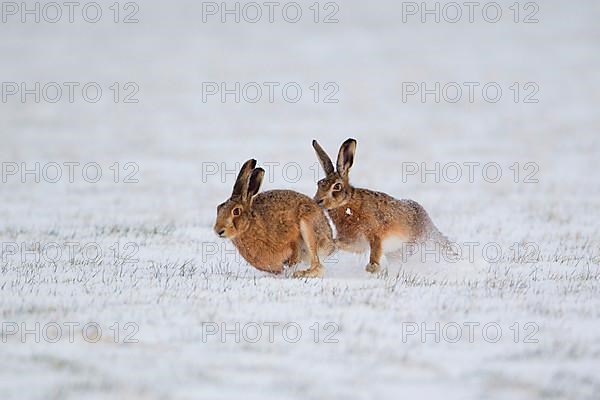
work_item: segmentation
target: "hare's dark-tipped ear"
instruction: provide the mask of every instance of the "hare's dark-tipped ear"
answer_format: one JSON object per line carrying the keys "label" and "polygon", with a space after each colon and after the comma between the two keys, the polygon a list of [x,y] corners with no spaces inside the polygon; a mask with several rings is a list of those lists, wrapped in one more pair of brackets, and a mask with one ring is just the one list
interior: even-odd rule
{"label": "hare's dark-tipped ear", "polygon": [[261,168],[257,168],[252,171],[251,177],[250,175],[246,199],[249,201],[259,192],[264,176],[265,170]]}
{"label": "hare's dark-tipped ear", "polygon": [[330,158],[320,145],[318,143],[316,140],[312,140],[312,145],[316,152],[318,158],[320,162],[325,173],[328,175],[334,172],[334,168],[332,162]]}
{"label": "hare's dark-tipped ear", "polygon": [[343,177],[347,177],[349,171],[353,164],[356,147],[356,140],[350,138],[345,141],[341,146],[338,154],[337,165],[337,170],[339,174]]}
{"label": "hare's dark-tipped ear", "polygon": [[241,168],[233,188],[232,194],[231,198],[238,197],[244,199],[246,195],[248,187],[248,182],[250,175],[254,169],[256,165],[256,159],[250,159],[245,162]]}

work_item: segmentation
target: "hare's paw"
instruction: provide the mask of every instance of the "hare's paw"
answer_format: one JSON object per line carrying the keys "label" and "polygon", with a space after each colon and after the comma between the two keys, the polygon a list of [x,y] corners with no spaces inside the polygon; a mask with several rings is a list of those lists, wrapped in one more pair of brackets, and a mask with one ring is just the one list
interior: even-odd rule
{"label": "hare's paw", "polygon": [[308,268],[310,269],[295,272],[293,275],[294,278],[318,278],[323,277],[325,270],[323,266],[319,265],[320,266]]}
{"label": "hare's paw", "polygon": [[381,270],[381,266],[377,263],[369,263],[366,267],[366,271],[372,273],[377,273]]}

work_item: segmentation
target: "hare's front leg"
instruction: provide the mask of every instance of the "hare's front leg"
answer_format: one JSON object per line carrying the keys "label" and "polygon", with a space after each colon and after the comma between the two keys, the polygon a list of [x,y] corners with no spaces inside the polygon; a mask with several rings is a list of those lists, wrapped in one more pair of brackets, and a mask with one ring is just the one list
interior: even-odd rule
{"label": "hare's front leg", "polygon": [[372,273],[376,273],[380,271],[380,261],[382,253],[382,241],[380,237],[376,236],[369,237],[370,251],[370,258],[369,263],[366,267],[366,271]]}
{"label": "hare's front leg", "polygon": [[310,260],[310,269],[295,272],[293,276],[297,278],[308,277],[322,277],[324,273],[324,269],[320,262],[318,255],[318,241],[314,233],[312,224],[303,219],[300,222],[300,230],[302,238],[306,246]]}

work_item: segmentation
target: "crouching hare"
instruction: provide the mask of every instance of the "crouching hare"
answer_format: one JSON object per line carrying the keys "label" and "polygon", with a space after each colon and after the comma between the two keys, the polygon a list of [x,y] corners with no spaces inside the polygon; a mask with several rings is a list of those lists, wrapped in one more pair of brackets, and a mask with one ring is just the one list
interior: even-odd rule
{"label": "crouching hare", "polygon": [[217,207],[217,216],[214,230],[219,237],[230,239],[246,261],[259,270],[274,273],[281,273],[285,265],[291,266],[297,264],[302,260],[310,263],[310,269],[294,273],[294,277],[321,277],[324,273],[324,269],[320,262],[319,255],[328,256],[334,251],[334,245],[331,228],[322,209],[309,197],[291,190],[273,190],[258,194],[265,172],[262,168],[255,168],[257,161],[252,159],[245,162],[239,173],[230,198]]}
{"label": "crouching hare", "polygon": [[367,271],[374,273],[380,271],[380,261],[385,244],[398,241],[414,245],[431,239],[446,249],[450,246],[450,242],[435,226],[422,206],[411,200],[398,200],[384,193],[353,187],[349,182],[349,171],[353,164],[357,141],[349,139],[342,144],[338,154],[336,171],[327,153],[314,139],[312,144],[327,177],[318,182],[318,187],[314,199],[318,204],[327,209],[337,231],[336,246],[343,250],[362,253],[370,248],[369,264],[365,267]]}

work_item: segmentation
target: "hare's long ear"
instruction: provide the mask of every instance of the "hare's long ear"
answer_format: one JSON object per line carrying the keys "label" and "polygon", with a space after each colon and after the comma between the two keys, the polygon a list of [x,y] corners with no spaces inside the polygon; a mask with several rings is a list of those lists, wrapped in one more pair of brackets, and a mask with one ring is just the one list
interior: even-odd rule
{"label": "hare's long ear", "polygon": [[327,154],[323,149],[318,143],[315,139],[312,142],[313,147],[315,150],[318,158],[326,175],[328,175],[334,172],[334,168],[331,160]]}
{"label": "hare's long ear", "polygon": [[245,201],[248,190],[249,178],[256,165],[256,159],[250,159],[245,162],[241,168],[233,188],[231,198],[240,198]]}
{"label": "hare's long ear", "polygon": [[251,177],[250,175],[249,182],[247,191],[246,202],[249,204],[259,191],[265,174],[265,170],[261,168],[257,168],[252,171]]}
{"label": "hare's long ear", "polygon": [[356,147],[356,140],[352,139],[347,139],[341,146],[338,154],[337,165],[337,170],[340,175],[347,180],[349,171],[353,164]]}

